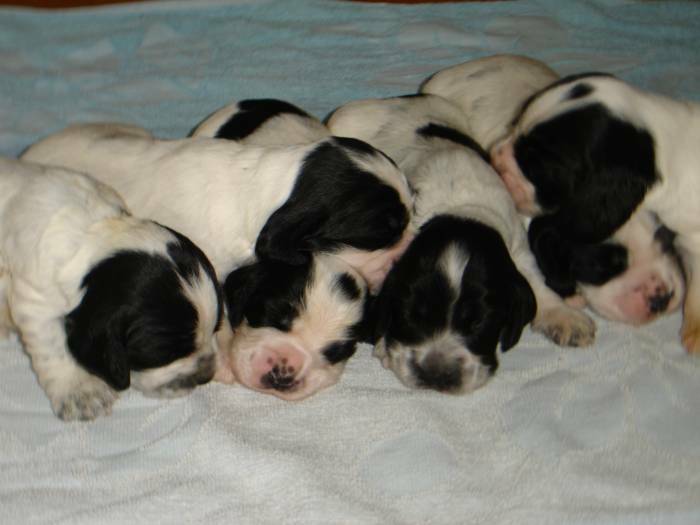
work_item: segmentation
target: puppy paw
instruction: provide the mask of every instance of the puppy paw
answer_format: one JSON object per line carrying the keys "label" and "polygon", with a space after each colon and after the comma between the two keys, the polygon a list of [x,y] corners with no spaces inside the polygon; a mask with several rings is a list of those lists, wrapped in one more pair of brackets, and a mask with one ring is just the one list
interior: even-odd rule
{"label": "puppy paw", "polygon": [[700,355],[700,325],[696,324],[686,323],[684,322],[682,330],[682,343],[687,352],[691,354]]}
{"label": "puppy paw", "polygon": [[72,380],[62,385],[57,389],[55,384],[50,398],[52,407],[56,415],[64,421],[85,420],[92,420],[98,417],[109,415],[113,404],[117,398],[116,392],[100,379],[85,372]]}
{"label": "puppy paw", "polygon": [[532,325],[533,330],[541,333],[558,345],[563,346],[580,347],[587,346],[593,343],[596,329],[594,321],[587,314],[566,305],[562,306],[551,308],[539,313]]}

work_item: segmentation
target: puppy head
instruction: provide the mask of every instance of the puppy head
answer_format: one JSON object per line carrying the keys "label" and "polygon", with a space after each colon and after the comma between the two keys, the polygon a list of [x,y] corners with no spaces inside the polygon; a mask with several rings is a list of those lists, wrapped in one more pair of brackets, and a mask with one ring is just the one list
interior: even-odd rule
{"label": "puppy head", "polygon": [[83,293],[80,303],[64,318],[68,349],[81,365],[119,391],[131,385],[146,394],[168,397],[183,394],[212,379],[215,369],[215,343],[213,335],[222,317],[222,294],[212,266],[199,248],[181,234],[142,220],[140,225],[131,227],[125,235],[137,237],[139,246],[131,249],[122,246],[94,265],[83,278],[81,285]]}
{"label": "puppy head", "polygon": [[526,214],[557,213],[559,225],[566,228],[572,238],[584,242],[600,242],[611,236],[627,220],[657,179],[654,138],[642,123],[629,99],[635,97],[622,82],[607,76],[592,74],[565,78],[536,94],[525,103],[509,136],[492,149],[492,162],[502,177],[520,211]]}
{"label": "puppy head", "polygon": [[[220,367],[229,367],[236,379],[246,387],[287,400],[300,400],[337,382],[347,360],[354,352],[361,330],[367,292],[365,282],[352,268],[333,256],[317,255],[306,263],[294,265],[273,261],[259,261],[235,270],[227,277],[224,287],[230,323],[235,332],[228,348],[222,349]],[[225,377],[229,370],[220,370],[221,375]]]}
{"label": "puppy head", "polygon": [[636,212],[632,217],[615,235],[615,240],[625,246],[628,252],[628,265],[624,272],[599,287],[585,284],[580,285],[580,292],[590,307],[599,314],[612,320],[634,325],[641,325],[652,321],[663,315],[674,312],[680,306],[685,294],[685,277],[679,256],[673,244],[675,235],[668,229],[659,225],[646,213]]}
{"label": "puppy head", "polygon": [[198,124],[190,135],[219,138],[232,140],[243,144],[265,146],[298,144],[314,142],[330,135],[329,131],[321,122],[298,107],[285,101],[274,99],[249,99],[230,104],[218,110]]}
{"label": "puppy head", "polygon": [[585,244],[575,242],[566,237],[566,232],[559,229],[553,216],[538,217],[531,222],[528,233],[531,248],[548,286],[564,297],[580,294],[591,309],[607,319],[635,325],[647,323],[662,315],[673,312],[679,305],[685,293],[685,281],[679,257],[673,244],[674,235],[654,219],[650,213],[638,211],[618,230],[612,238],[603,243]]}
{"label": "puppy head", "polygon": [[534,294],[523,276],[517,271],[501,238],[494,230],[478,222],[450,216],[437,216],[424,225],[404,255],[390,273],[379,295],[370,310],[376,344],[375,354],[407,387],[428,388],[449,393],[465,393],[481,387],[498,367],[497,346],[504,352],[516,344],[525,325],[533,319],[536,309]]}
{"label": "puppy head", "polygon": [[270,216],[258,236],[255,248],[258,259],[270,259],[293,264],[308,262],[312,253],[334,253],[346,259],[375,289],[379,287],[392,263],[405,248],[411,235],[410,224],[411,194],[404,176],[393,162],[387,156],[365,143],[355,139],[334,137],[319,143],[312,149],[305,159],[291,194],[285,203]]}

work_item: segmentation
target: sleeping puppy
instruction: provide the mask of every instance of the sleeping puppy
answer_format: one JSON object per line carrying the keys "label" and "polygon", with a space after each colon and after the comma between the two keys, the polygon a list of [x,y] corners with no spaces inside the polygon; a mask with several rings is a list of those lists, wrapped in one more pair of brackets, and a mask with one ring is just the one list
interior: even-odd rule
{"label": "sleeping puppy", "polygon": [[[227,383],[237,378],[242,384],[286,399],[301,399],[336,381],[350,352],[336,353],[331,349],[343,345],[353,349],[367,286],[376,290],[410,238],[409,215],[411,196],[403,174],[387,157],[368,145],[353,139],[326,138],[309,144],[274,147],[259,147],[203,137],[168,141],[156,139],[140,128],[119,125],[95,124],[70,127],[30,147],[23,156],[37,161],[78,168],[114,185],[134,211],[188,234],[209,256],[223,282],[228,316],[236,337],[222,330],[221,360],[216,379]],[[310,314],[316,316],[315,325],[328,321],[324,329],[311,338],[304,335]],[[290,375],[289,363],[293,363],[293,380],[280,382],[267,379],[286,365],[286,376]],[[350,297],[341,293],[345,282],[352,282],[360,291]],[[244,319],[256,333],[242,339]],[[275,288],[265,284],[264,275],[274,276]],[[265,316],[253,313],[264,308]],[[323,253],[333,258],[316,258]],[[293,309],[287,302],[294,297]]]}
{"label": "sleeping puppy", "polygon": [[700,352],[700,282],[694,274],[700,266],[700,219],[696,220],[695,205],[699,186],[694,182],[692,170],[698,155],[693,140],[700,136],[700,112],[696,104],[681,102],[639,90],[611,76],[602,74],[585,74],[562,79],[529,99],[518,116],[508,136],[493,148],[492,157],[519,209],[547,227],[565,229],[568,235],[582,242],[597,242],[604,239],[638,213],[652,213],[671,230],[677,232],[676,243],[680,250],[687,272],[687,293],[684,299],[682,337],[683,344],[690,353]]}
{"label": "sleeping puppy", "polygon": [[[223,361],[217,374],[217,381],[232,382],[236,379],[249,388],[264,392],[270,392],[289,400],[299,399],[337,382],[349,357],[354,354],[357,341],[363,338],[362,323],[368,289],[364,279],[343,260],[331,255],[315,254],[308,262],[293,266],[279,261],[259,259],[234,270],[226,277],[225,288],[230,305],[228,315],[236,334],[220,355]],[[285,101],[273,99],[251,99],[229,104],[205,119],[192,131],[191,135],[226,139],[253,146],[277,146],[310,143],[330,137],[330,132],[320,121],[299,108]]]}
{"label": "sleeping puppy", "polygon": [[148,395],[169,397],[185,394],[214,376],[216,343],[213,336],[222,315],[221,292],[212,267],[202,252],[185,237],[158,224],[132,217],[120,197],[110,188],[86,176],[59,168],[51,168],[14,160],[0,159],[0,337],[8,337],[11,331],[17,331],[55,414],[63,420],[90,419],[109,414],[118,392],[131,386]]}
{"label": "sleeping puppy", "polygon": [[[573,304],[586,304],[598,314],[612,320],[637,325],[651,321],[678,308],[685,292],[683,271],[669,233],[652,214],[642,212],[634,214],[603,243],[577,242],[555,223],[536,221],[530,225],[528,233],[531,247],[548,285]],[[558,75],[543,63],[527,57],[516,55],[495,55],[467,62],[441,70],[424,81],[420,92],[440,95],[456,103],[468,115],[474,131],[474,138],[487,150],[504,137],[527,99],[558,80]]]}
{"label": "sleeping puppy", "polygon": [[589,316],[567,305],[544,284],[528,247],[525,230],[505,186],[487,162],[488,157],[475,141],[462,132],[466,125],[460,109],[442,97],[427,95],[352,102],[334,111],[328,118],[328,127],[334,134],[358,137],[385,151],[404,171],[415,192],[415,220],[420,229],[409,248],[390,273],[372,309],[377,324],[376,333],[379,339],[375,353],[407,386],[457,393],[468,392],[482,385],[496,371],[498,344],[503,352],[517,343],[523,327],[532,321],[532,327],[561,345],[582,346],[593,342],[595,327]]}

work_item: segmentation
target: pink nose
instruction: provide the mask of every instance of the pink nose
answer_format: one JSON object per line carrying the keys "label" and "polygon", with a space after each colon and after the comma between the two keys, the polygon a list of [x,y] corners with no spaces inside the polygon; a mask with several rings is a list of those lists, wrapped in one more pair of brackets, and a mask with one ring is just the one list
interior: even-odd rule
{"label": "pink nose", "polygon": [[298,385],[305,367],[306,357],[303,352],[291,345],[280,344],[272,347],[267,347],[257,352],[252,363],[252,372],[253,378],[258,384],[259,388],[283,391],[294,389]]}

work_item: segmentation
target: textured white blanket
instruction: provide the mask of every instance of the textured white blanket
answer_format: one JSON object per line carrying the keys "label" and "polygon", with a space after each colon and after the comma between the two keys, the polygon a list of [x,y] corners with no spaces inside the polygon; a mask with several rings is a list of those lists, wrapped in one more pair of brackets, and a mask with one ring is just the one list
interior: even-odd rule
{"label": "textured white blanket", "polygon": [[[639,330],[600,321],[597,344],[591,349],[560,349],[527,329],[520,345],[505,355],[495,380],[470,396],[456,397],[407,390],[363,348],[336,387],[295,405],[235,387],[209,384],[185,399],[161,402],[129,392],[117,402],[112,417],[87,424],[64,424],[54,417],[17,342],[0,343],[0,523],[120,524],[124,523],[463,524],[700,524],[700,359],[686,356],[678,341],[680,316],[676,314]],[[323,0],[231,1],[227,2],[170,2],[62,12],[0,9],[0,153],[13,156],[39,137],[75,121],[122,120],[142,125],[163,136],[184,136],[198,120],[233,98],[283,97],[320,117],[350,99],[414,93],[423,77],[447,65],[499,52],[518,52],[546,61],[560,73],[603,69],[647,88],[678,97],[700,99],[700,3],[614,0],[493,2],[403,6]]]}

